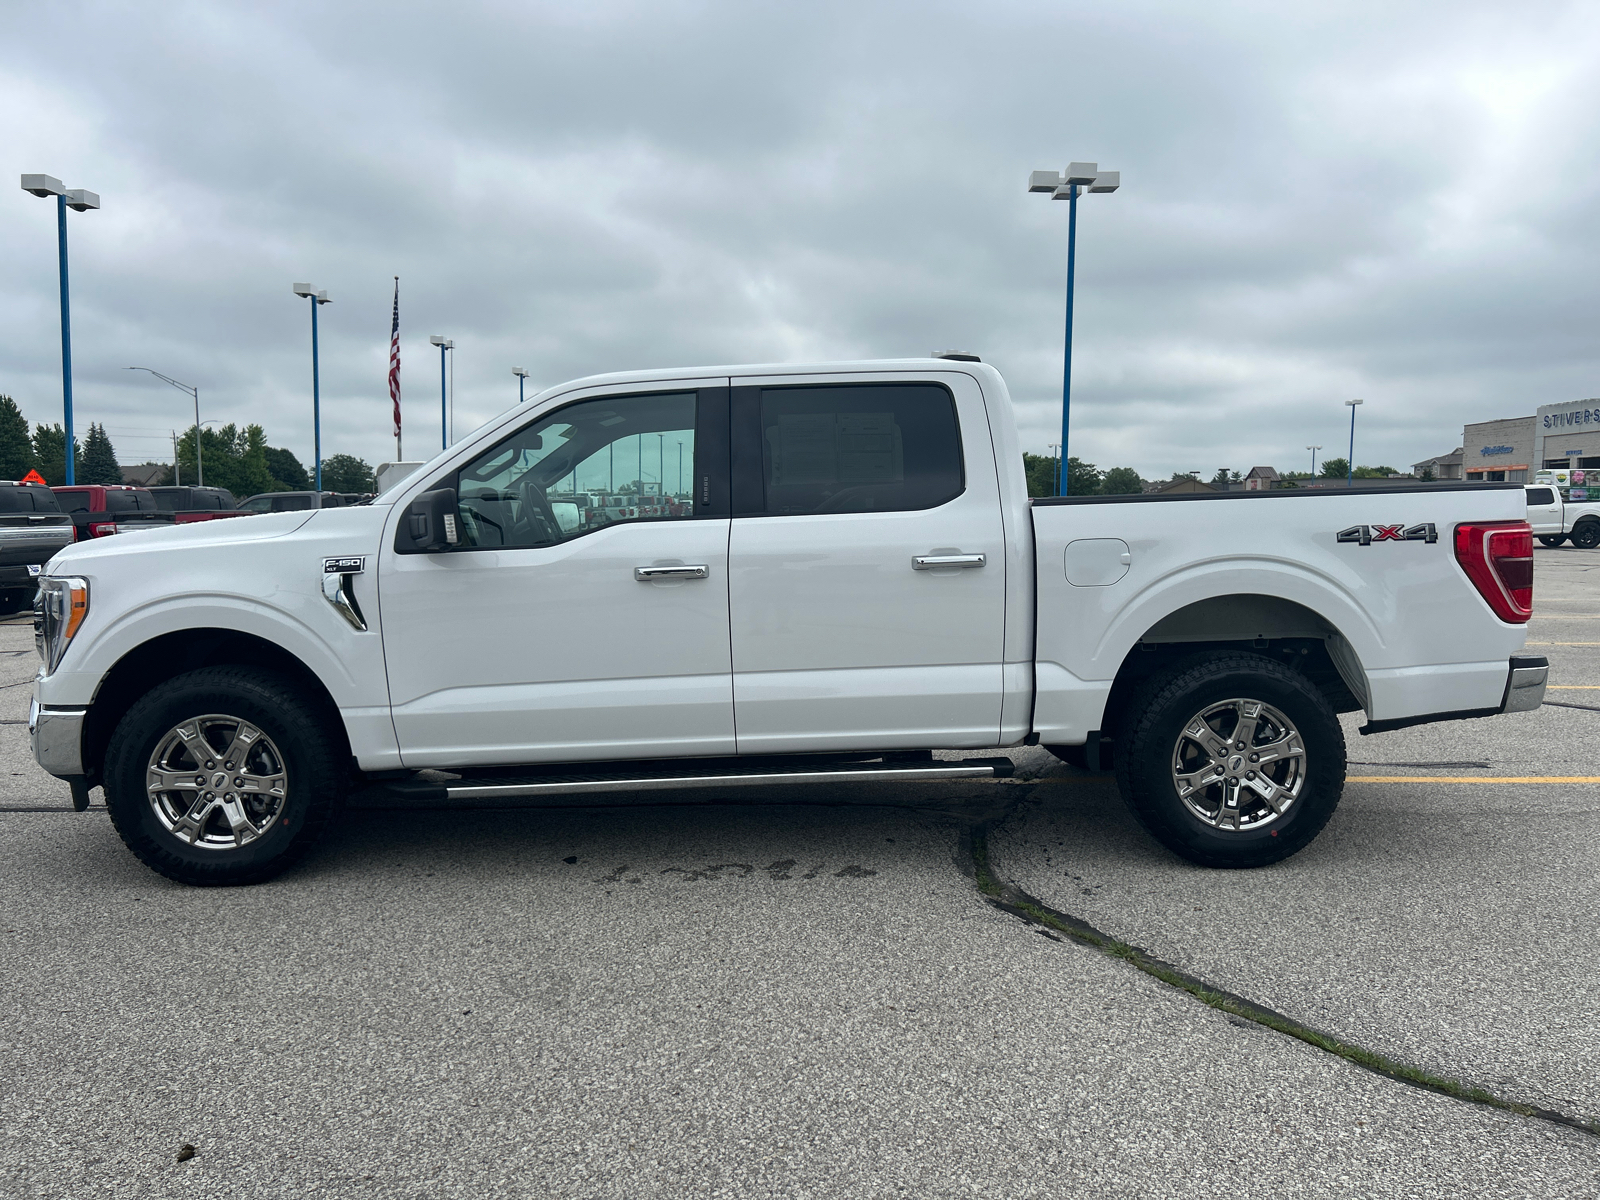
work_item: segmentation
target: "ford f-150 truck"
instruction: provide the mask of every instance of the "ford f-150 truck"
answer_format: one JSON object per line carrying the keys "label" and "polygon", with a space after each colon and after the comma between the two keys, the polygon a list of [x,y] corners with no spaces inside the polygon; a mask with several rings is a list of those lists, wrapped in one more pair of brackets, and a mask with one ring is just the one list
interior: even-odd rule
{"label": "ford f-150 truck", "polygon": [[[655,788],[970,779],[1006,774],[1009,759],[933,756],[1038,743],[1091,770],[1112,767],[1125,800],[1152,835],[1191,861],[1232,868],[1274,862],[1305,846],[1331,817],[1344,783],[1346,752],[1339,712],[1366,711],[1366,732],[1537,707],[1545,691],[1546,660],[1522,654],[1532,591],[1531,538],[1520,485],[1028,499],[1009,393],[992,366],[938,358],[839,365],[712,368],[599,376],[556,387],[491,421],[366,506],[273,514],[72,545],[48,564],[36,616],[41,665],[30,720],[35,756],[85,807],[96,784],[125,843],[154,870],[192,884],[264,880],[305,852],[356,786],[442,800],[611,794]],[[640,496],[639,516],[592,524],[560,518],[576,493]]]}

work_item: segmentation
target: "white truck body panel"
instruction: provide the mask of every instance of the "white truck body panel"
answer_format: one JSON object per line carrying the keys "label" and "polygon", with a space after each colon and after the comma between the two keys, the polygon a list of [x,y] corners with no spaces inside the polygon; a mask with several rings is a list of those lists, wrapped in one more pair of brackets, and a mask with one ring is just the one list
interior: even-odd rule
{"label": "white truck body panel", "polygon": [[[1498,707],[1527,627],[1500,622],[1455,562],[1450,535],[1457,521],[1521,520],[1526,500],[1516,488],[1420,489],[1403,494],[1256,493],[1192,499],[1126,497],[1029,504],[1007,388],[993,367],[935,359],[811,366],[716,367],[595,377],[548,390],[503,414],[421,467],[370,506],[251,517],[76,544],[53,559],[46,572],[90,581],[89,614],[58,668],[35,683],[36,703],[59,710],[88,708],[113,665],[155,637],[212,627],[256,636],[289,652],[323,684],[343,716],[355,759],[364,770],[773,752],[1015,745],[1033,733],[1046,743],[1076,744],[1099,727],[1117,670],[1142,641],[1183,640],[1183,623],[1208,602],[1226,605],[1233,619],[1271,601],[1260,635],[1324,638],[1344,680],[1375,721]],[[458,553],[396,553],[396,538],[411,502],[507,434],[573,400],[701,386],[933,381],[951,389],[959,416],[964,491],[928,510],[653,521],[605,526],[556,544]],[[336,610],[321,587],[325,557],[366,559],[349,581],[369,627],[360,631]],[[1438,540],[1356,545],[1334,540],[1342,527],[1436,523]],[[705,580],[638,582],[635,566],[704,563]],[[912,570],[913,555],[984,553],[983,568]]]}

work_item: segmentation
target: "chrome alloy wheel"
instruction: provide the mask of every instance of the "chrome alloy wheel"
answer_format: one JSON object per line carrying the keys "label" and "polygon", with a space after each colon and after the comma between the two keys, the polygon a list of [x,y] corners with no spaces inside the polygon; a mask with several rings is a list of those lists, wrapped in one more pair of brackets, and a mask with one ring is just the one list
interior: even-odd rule
{"label": "chrome alloy wheel", "polygon": [[1281,818],[1299,796],[1306,782],[1306,756],[1300,732],[1282,712],[1260,701],[1240,698],[1211,704],[1186,722],[1174,748],[1171,767],[1173,782],[1180,800],[1195,817],[1215,829],[1239,832],[1262,828]]}
{"label": "chrome alloy wheel", "polygon": [[282,814],[287,790],[287,776],[283,756],[271,739],[258,728],[235,716],[211,714],[189,719],[168,731],[158,742],[147,766],[147,795],[157,819],[171,833],[195,847],[224,851],[239,848],[261,837]]}

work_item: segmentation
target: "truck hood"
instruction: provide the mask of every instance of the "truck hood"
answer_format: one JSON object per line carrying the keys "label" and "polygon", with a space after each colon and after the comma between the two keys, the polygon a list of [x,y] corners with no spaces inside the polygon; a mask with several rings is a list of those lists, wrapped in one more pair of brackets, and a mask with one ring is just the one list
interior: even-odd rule
{"label": "truck hood", "polygon": [[71,573],[74,569],[111,565],[103,560],[204,550],[280,538],[296,532],[312,522],[363,538],[376,538],[389,512],[388,506],[360,506],[351,508],[308,510],[154,528],[70,544],[48,562],[45,573],[55,575]]}

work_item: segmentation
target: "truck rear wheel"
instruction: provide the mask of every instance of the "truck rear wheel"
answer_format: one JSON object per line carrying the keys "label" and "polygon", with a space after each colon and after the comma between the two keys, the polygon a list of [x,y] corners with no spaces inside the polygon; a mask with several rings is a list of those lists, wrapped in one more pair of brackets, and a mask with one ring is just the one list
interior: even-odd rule
{"label": "truck rear wheel", "polygon": [[1563,534],[1561,535],[1539,535],[1539,541],[1548,548],[1555,548],[1561,546],[1567,541],[1567,536]]}
{"label": "truck rear wheel", "polygon": [[1124,800],[1147,831],[1178,855],[1201,865],[1231,869],[1262,866],[1285,859],[1309,844],[1331,817],[1341,796],[1346,771],[1343,731],[1325,696],[1302,675],[1270,659],[1237,651],[1194,656],[1148,681],[1127,707],[1115,748],[1115,771]]}
{"label": "truck rear wheel", "polygon": [[1600,521],[1592,520],[1586,520],[1575,526],[1570,535],[1571,541],[1575,548],[1584,549],[1592,549],[1600,545]]}
{"label": "truck rear wheel", "polygon": [[344,795],[347,772],[338,740],[328,732],[328,717],[287,678],[242,667],[213,667],[186,673],[157,686],[130,707],[115,730],[107,751],[104,783],[110,817],[127,847],[150,868],[178,882],[205,886],[251,884],[273,878],[304,855],[323,832]]}

